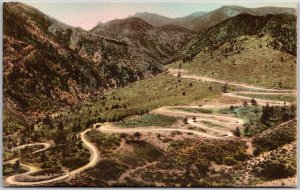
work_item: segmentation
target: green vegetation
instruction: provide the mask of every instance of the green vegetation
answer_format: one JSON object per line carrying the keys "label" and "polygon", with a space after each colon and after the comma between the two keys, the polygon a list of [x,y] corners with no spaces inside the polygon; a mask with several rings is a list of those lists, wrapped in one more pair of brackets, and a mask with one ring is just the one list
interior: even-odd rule
{"label": "green vegetation", "polygon": [[[208,83],[194,82],[194,80],[182,79],[178,82],[177,78],[170,75],[160,74],[158,76],[138,81],[126,86],[127,87],[108,90],[105,94],[96,96],[92,102],[84,102],[82,105],[73,107],[70,111],[66,111],[60,116],[53,118],[49,116],[44,117],[37,125],[34,129],[34,133],[38,133],[39,139],[43,138],[52,139],[57,136],[57,127],[63,123],[65,134],[71,135],[91,126],[93,124],[97,122],[114,121],[119,121],[129,116],[146,114],[149,111],[162,106],[168,106],[186,104],[199,100],[208,100],[219,96],[221,90],[215,90],[209,91],[208,88],[211,84]],[[35,134],[31,132],[25,140],[25,142],[30,140],[30,136]],[[182,91],[186,92],[185,96],[182,95]],[[190,86],[191,81],[194,85]],[[213,85],[218,87],[218,84]],[[5,132],[9,135],[11,133]]]}
{"label": "green vegetation", "polygon": [[270,128],[262,133],[258,135],[253,139],[253,143],[255,147],[254,155],[257,155],[263,152],[273,150],[281,146],[292,142],[296,140],[297,129],[297,125],[295,121],[284,125],[281,125]]}
{"label": "green vegetation", "polygon": [[[22,115],[18,115],[8,111],[4,111],[4,125],[10,127],[4,127],[4,141],[5,147],[14,147],[16,143],[25,144],[31,142],[53,139],[60,139],[61,135],[67,135],[66,138],[75,134],[89,127],[96,122],[113,121],[118,121],[129,116],[146,114],[149,111],[162,106],[169,106],[187,104],[200,100],[209,100],[218,97],[221,93],[221,88],[216,88],[210,91],[209,86],[213,85],[210,83],[195,82],[195,80],[181,79],[179,83],[177,78],[173,76],[165,74],[160,74],[156,76],[135,82],[123,88],[111,89],[102,94],[95,95],[93,99],[88,102],[84,102],[80,105],[72,107],[69,111],[62,112],[62,114],[56,117],[48,115],[40,119],[33,125],[31,121],[28,123],[28,118]],[[20,132],[25,135],[14,137],[14,134]],[[61,124],[63,127],[63,132],[57,130]],[[186,95],[181,95],[184,90]],[[212,86],[219,86],[217,83]]]}
{"label": "green vegetation", "polygon": [[[211,160],[219,164],[234,165],[238,163],[241,163],[248,158],[248,156],[245,151],[245,144],[241,141],[225,141],[203,140],[196,143],[190,140],[186,140],[184,141],[176,141],[172,142],[168,150],[156,165],[155,169],[144,169],[138,172],[134,175],[132,177],[140,176],[145,182],[151,183],[156,182],[165,184],[167,186],[173,186],[176,184],[180,184],[180,186],[211,186],[219,181],[214,178],[207,184],[203,183],[202,180],[217,176],[215,174],[222,175],[223,171],[216,171],[211,168]],[[227,174],[221,179],[224,180],[231,178],[230,182],[234,181],[231,175]],[[174,168],[180,172],[175,172]]]}
{"label": "green vegetation", "polygon": [[[106,93],[95,102],[93,102],[93,106],[89,103],[81,107],[79,111],[81,113],[88,113],[88,118],[112,120],[117,120],[129,116],[143,114],[158,107],[167,106],[186,104],[199,100],[216,98],[220,94],[220,90],[208,91],[209,83],[204,83],[194,82],[194,80],[182,79],[179,82],[177,78],[170,75],[160,74],[155,77],[135,82],[122,88],[111,90]],[[191,82],[195,83],[191,88],[190,85]],[[85,114],[80,115],[84,120]],[[183,90],[186,95],[182,95]]]}
{"label": "green vegetation", "polygon": [[255,172],[257,176],[263,177],[269,180],[272,179],[278,179],[282,178],[293,177],[296,173],[296,168],[286,164],[284,164],[285,160],[281,160],[281,162],[275,161],[271,159],[267,159],[260,164],[261,169],[257,171],[257,169]]}
{"label": "green vegetation", "polygon": [[[157,46],[157,41],[146,38],[133,39],[150,50],[133,47],[126,42],[102,37],[77,28],[68,27],[21,3],[7,3],[3,5],[5,68],[3,75],[5,104],[3,127],[4,160],[21,157],[13,164],[3,164],[3,176],[25,172],[20,163],[28,164],[42,168],[32,176],[60,174],[79,168],[89,162],[90,154],[78,136],[79,132],[92,127],[97,122],[114,122],[123,127],[172,126],[179,118],[149,113],[150,111],[163,106],[176,106],[209,101],[236,88],[228,85],[182,78],[163,73],[164,67],[162,63],[173,60],[167,54],[173,55],[178,58],[175,54],[177,48],[182,46],[187,36],[176,37],[177,34],[192,34],[188,30],[165,27],[155,28],[160,32],[166,29],[176,33]],[[222,186],[234,184],[238,180],[244,186],[247,181],[240,181],[244,164],[250,174],[263,181],[295,176],[296,172],[296,106],[258,106],[253,98],[249,104],[245,101],[242,106],[221,109],[187,108],[173,108],[177,110],[207,114],[229,114],[246,120],[245,126],[234,129],[235,136],[253,136],[254,156],[259,155],[258,159],[247,153],[250,148],[246,146],[245,138],[230,138],[224,139],[192,138],[194,134],[190,132],[185,135],[177,131],[154,134],[136,132],[132,134],[105,134],[94,128],[86,134],[88,139],[95,144],[101,153],[101,160],[95,166],[63,182],[58,182],[59,185],[90,186],[132,185],[145,186],[161,184],[168,186]],[[242,14],[199,32],[183,50],[183,60],[174,62],[170,67],[184,69],[193,74],[248,84],[283,89],[296,89],[296,16],[286,14],[258,16]],[[48,141],[52,140],[56,143],[45,151],[31,154],[42,146],[30,147],[11,152],[9,150],[21,144]],[[290,95],[248,95],[254,98],[262,98],[294,102],[297,98]],[[200,121],[212,127],[222,127],[215,122]],[[127,175],[120,184],[115,183],[125,171]],[[266,158],[260,153],[269,151]],[[186,126],[195,131],[197,127]],[[278,125],[291,120],[294,122]],[[294,149],[289,146],[293,141]]]}
{"label": "green vegetation", "polygon": [[87,171],[87,174],[91,176],[96,179],[100,179],[104,181],[113,180],[114,180],[118,179],[125,170],[126,168],[127,167],[123,165],[116,161],[112,159],[104,159],[100,161],[99,161],[96,166],[91,169]]}
{"label": "green vegetation", "polygon": [[290,144],[294,147],[293,149],[285,148],[280,148],[275,150],[271,152],[269,156],[254,166],[254,167],[251,172],[257,177],[262,178],[265,180],[271,180],[292,177],[296,175],[297,168],[297,164],[296,145]]}
{"label": "green vegetation", "polygon": [[[202,142],[198,142],[192,146],[193,141],[186,141],[172,142],[170,146],[170,152],[164,157],[163,162],[160,163],[162,168],[169,169],[176,166],[181,166],[182,168],[185,164],[189,163],[190,164],[201,160],[210,161],[214,161],[218,164],[224,164],[233,165],[227,161],[232,158],[235,163],[246,160],[248,156],[245,151],[246,147],[245,142],[236,140],[235,141],[231,140],[222,142],[220,141],[210,140],[204,141]],[[188,147],[192,147],[192,149],[189,156],[185,158],[185,154],[183,153]]]}
{"label": "green vegetation", "polygon": [[116,149],[120,144],[120,142],[121,138],[119,134],[105,134],[95,129],[90,130],[92,131],[87,132],[87,135],[90,140],[97,146],[98,150],[102,151],[106,151]]}
{"label": "green vegetation", "polygon": [[64,168],[71,170],[81,167],[89,162],[90,154],[88,150],[84,148],[81,141],[74,135],[72,138],[62,144],[56,144],[56,146],[51,147],[47,150],[42,152],[34,153],[36,154],[21,155],[21,162],[37,166],[50,171],[54,171],[59,172]]}
{"label": "green vegetation", "polygon": [[17,174],[26,172],[26,169],[20,166],[19,162],[17,160],[16,163],[12,164],[8,163],[9,164],[3,164],[3,176],[9,176]]}
{"label": "green vegetation", "polygon": [[208,109],[198,108],[186,108],[182,107],[184,108],[178,107],[180,108],[174,108],[175,110],[179,110],[188,112],[199,113],[205,113],[210,114],[208,113],[213,113],[213,111]]}
{"label": "green vegetation", "polygon": [[219,125],[212,122],[206,121],[202,121],[200,122],[206,125],[210,125],[208,126],[215,127],[224,128],[224,126]]}
{"label": "green vegetation", "polygon": [[127,143],[133,146],[133,151],[135,155],[139,155],[140,159],[141,159],[147,162],[152,162],[158,159],[163,156],[163,151],[153,145],[148,143],[144,141],[128,141]]}
{"label": "green vegetation", "polygon": [[234,17],[200,32],[185,46],[182,52],[182,56],[183,60],[177,61],[170,66],[173,68],[181,68],[187,70],[191,73],[218,79],[233,81],[267,87],[295,89],[296,85],[296,20],[296,16],[287,14],[271,15],[263,17],[257,17],[250,15],[243,14]]}
{"label": "green vegetation", "polygon": [[[240,59],[237,57],[216,60],[212,59],[211,61],[204,61],[207,59],[208,53],[202,53],[197,55],[194,60],[190,63],[186,63],[182,64],[182,69],[186,70],[192,74],[196,74],[201,76],[205,76],[217,79],[221,79],[229,81],[249,84],[253,85],[266,87],[273,88],[278,88],[295,89],[296,83],[296,77],[295,62],[292,62],[283,64],[279,61],[267,62],[262,65],[260,61],[254,61],[250,64],[247,60],[241,61],[235,61]],[[178,64],[179,66],[181,60],[170,65],[171,68],[179,69]],[[239,71],[234,74],[231,74],[233,69]],[[265,56],[268,52],[264,52],[261,56]],[[252,52],[251,55],[256,54],[257,56],[257,52]],[[236,64],[231,62],[239,62]],[[261,58],[256,58],[258,60]],[[251,68],[251,72],[249,71]],[[283,98],[286,99],[287,97]]]}
{"label": "green vegetation", "polygon": [[113,155],[114,158],[116,158],[122,163],[128,166],[129,167],[135,167],[144,165],[150,162],[153,162],[159,159],[163,156],[163,151],[157,147],[145,141],[135,140],[129,140],[125,142],[132,147],[133,151],[118,152]]}
{"label": "green vegetation", "polygon": [[[169,65],[171,68],[182,69],[186,70],[190,73],[217,79],[227,80],[227,81],[243,83],[252,85],[272,88],[289,89],[296,89],[296,57],[292,55],[281,52],[272,48],[268,44],[273,43],[267,35],[260,38],[249,36],[243,36],[235,39],[229,42],[226,42],[218,45],[218,47],[214,47],[209,50],[203,50],[198,54],[189,62],[177,61]],[[231,73],[234,71],[238,71],[233,74]]]}
{"label": "green vegetation", "polygon": [[[296,101],[296,96],[294,95],[265,95],[251,94],[247,94],[247,96],[254,98],[265,99],[270,100],[281,101],[292,102]],[[242,94],[236,93],[238,94],[236,95],[244,95]]]}
{"label": "green vegetation", "polygon": [[260,114],[262,111],[262,107],[260,106],[240,106],[234,107],[236,106],[232,106],[228,108],[222,108],[218,110],[217,109],[217,113],[222,114],[232,114],[237,117],[245,119],[249,121],[249,120],[254,119],[254,120],[260,118]]}
{"label": "green vegetation", "polygon": [[43,148],[45,147],[41,145],[37,145],[35,146],[31,146],[23,148],[17,149],[13,151],[8,151],[4,150],[3,159],[5,161],[15,158],[22,156],[25,156]]}
{"label": "green vegetation", "polygon": [[296,113],[296,109],[294,105],[293,105],[289,107],[285,106],[286,107],[276,106],[269,106],[268,104],[265,106],[244,106],[225,108],[219,110],[216,112],[223,114],[232,114],[237,117],[239,117],[245,120],[246,120],[244,127],[245,128],[243,134],[247,136],[252,136],[256,134],[258,134],[267,129],[271,127],[294,118]]}
{"label": "green vegetation", "polygon": [[143,115],[137,118],[126,119],[120,122],[119,123],[120,126],[125,127],[139,127],[156,126],[165,126],[163,127],[169,126],[173,124],[177,121],[177,118],[158,114],[145,114],[147,115]]}

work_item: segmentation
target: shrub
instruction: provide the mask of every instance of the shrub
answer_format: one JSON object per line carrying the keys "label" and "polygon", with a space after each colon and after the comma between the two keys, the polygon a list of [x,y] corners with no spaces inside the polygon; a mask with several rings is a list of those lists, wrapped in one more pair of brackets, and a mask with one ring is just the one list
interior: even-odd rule
{"label": "shrub", "polygon": [[283,163],[270,160],[265,160],[259,165],[261,168],[262,169],[257,169],[252,171],[258,176],[263,177],[269,179],[278,179],[290,177],[294,176],[296,173],[296,169],[293,167],[289,165]]}
{"label": "shrub", "polygon": [[229,166],[236,164],[237,162],[233,157],[229,156],[228,156],[224,158],[224,163],[227,165],[231,165]]}
{"label": "shrub", "polygon": [[103,160],[102,160],[93,168],[88,172],[92,177],[103,180],[115,180],[119,178],[124,171],[127,168],[118,162],[112,159],[105,159]]}

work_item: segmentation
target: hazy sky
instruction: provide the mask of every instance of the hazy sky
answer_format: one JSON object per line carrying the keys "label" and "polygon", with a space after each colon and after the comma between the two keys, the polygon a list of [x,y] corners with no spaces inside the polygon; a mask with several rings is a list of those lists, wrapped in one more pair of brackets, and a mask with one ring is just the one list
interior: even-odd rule
{"label": "hazy sky", "polygon": [[181,1],[151,0],[141,1],[134,0],[126,1],[118,1],[114,0],[110,1],[81,1],[77,0],[69,1],[57,1],[21,1],[35,7],[48,15],[69,25],[74,26],[79,26],[87,30],[88,30],[95,26],[99,21],[106,22],[118,18],[125,18],[138,12],[148,12],[155,13],[173,18],[185,16],[194,12],[201,11],[211,11],[225,5],[238,5],[248,7],[277,6],[282,7],[291,7],[296,8],[296,1],[286,0],[288,1],[270,1],[234,0],[229,0],[215,1],[209,0],[187,1]]}

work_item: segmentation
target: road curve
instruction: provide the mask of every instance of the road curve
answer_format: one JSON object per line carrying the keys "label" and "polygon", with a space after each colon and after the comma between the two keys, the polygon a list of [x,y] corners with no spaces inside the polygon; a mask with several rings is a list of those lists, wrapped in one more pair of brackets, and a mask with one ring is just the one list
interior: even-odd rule
{"label": "road curve", "polygon": [[21,145],[17,147],[11,149],[11,151],[14,151],[25,148],[26,147],[36,146],[41,145],[45,147],[43,148],[33,152],[32,154],[44,151],[48,149],[51,145],[51,143],[46,142],[42,142],[40,143],[33,143]]}
{"label": "road curve", "polygon": [[[71,176],[75,175],[89,168],[94,167],[97,163],[100,157],[99,152],[97,149],[97,147],[89,141],[86,137],[86,133],[92,129],[88,129],[80,133],[81,139],[86,147],[89,149],[91,155],[90,158],[90,162],[87,164],[68,173],[66,173],[60,176],[47,180],[32,182],[21,182],[16,180],[16,177],[23,174],[19,174],[7,177],[5,180],[5,182],[11,186],[33,186],[56,182],[67,178]],[[36,172],[29,167],[29,172],[25,173],[26,174],[30,174],[34,172]],[[28,167],[28,165],[26,165],[22,164],[26,167]],[[27,145],[23,145],[24,147]],[[28,145],[31,146],[33,145]]]}

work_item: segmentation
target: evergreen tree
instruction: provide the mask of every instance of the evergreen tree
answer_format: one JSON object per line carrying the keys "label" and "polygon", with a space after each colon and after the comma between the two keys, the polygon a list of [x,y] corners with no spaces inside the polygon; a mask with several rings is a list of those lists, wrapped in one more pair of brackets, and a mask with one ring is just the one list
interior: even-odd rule
{"label": "evergreen tree", "polygon": [[257,103],[255,99],[253,97],[251,100],[251,104],[253,105],[257,105]]}
{"label": "evergreen tree", "polygon": [[235,136],[240,137],[241,136],[241,132],[239,128],[240,127],[237,127],[234,133]]}
{"label": "evergreen tree", "polygon": [[19,170],[21,165],[20,166],[20,161],[18,160],[16,160],[13,166],[14,170]]}
{"label": "evergreen tree", "polygon": [[261,116],[261,122],[265,124],[269,121],[270,113],[270,108],[268,102],[266,106],[263,106],[262,112],[263,112]]}
{"label": "evergreen tree", "polygon": [[226,82],[222,88],[222,90],[225,94],[226,93],[228,92],[228,84]]}

